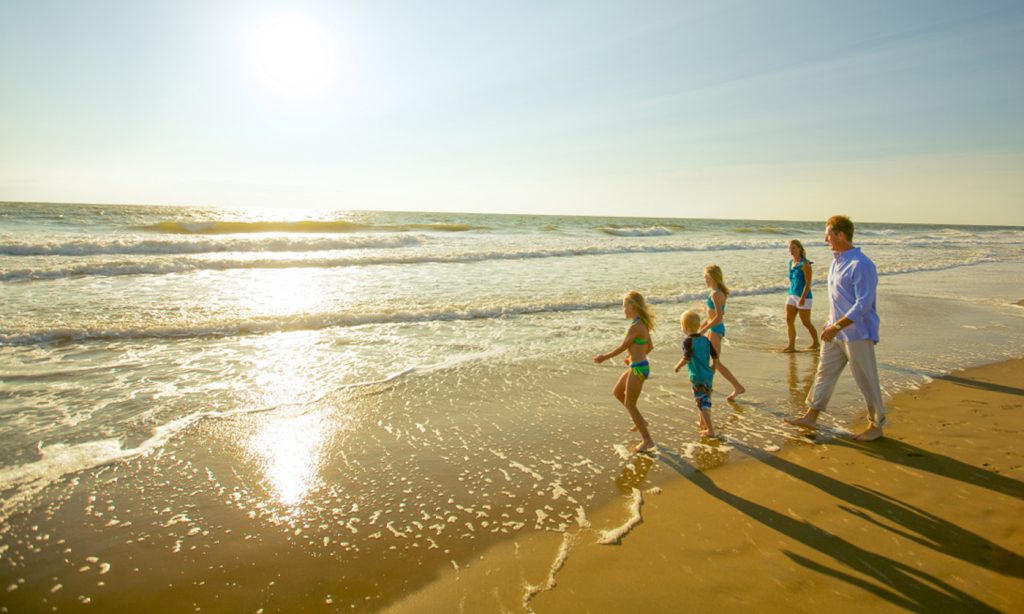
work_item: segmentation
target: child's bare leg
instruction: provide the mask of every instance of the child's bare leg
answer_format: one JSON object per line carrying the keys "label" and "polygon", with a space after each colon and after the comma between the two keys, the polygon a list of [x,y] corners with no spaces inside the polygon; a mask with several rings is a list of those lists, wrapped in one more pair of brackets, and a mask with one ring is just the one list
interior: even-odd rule
{"label": "child's bare leg", "polygon": [[626,396],[624,404],[634,423],[637,430],[643,439],[641,443],[634,447],[634,451],[639,452],[653,448],[655,444],[648,431],[646,421],[644,420],[637,407],[637,401],[642,390],[645,379],[630,372],[626,373]]}
{"label": "child's bare leg", "polygon": [[730,401],[747,391],[745,387],[741,384],[739,382],[727,367],[719,361],[717,363],[716,371],[722,375],[734,388],[733,392],[726,397]]}
{"label": "child's bare leg", "polygon": [[733,387],[733,392],[726,397],[729,402],[742,394],[747,390],[739,382],[727,367],[721,362],[722,346],[722,337],[716,333],[710,333],[708,337],[711,343],[719,357],[715,364],[715,371],[722,374]]}
{"label": "child's bare leg", "polygon": [[810,310],[802,310],[798,313],[800,314],[801,322],[808,331],[811,337],[812,343],[806,349],[817,349],[820,345],[817,331],[811,321],[811,314]]}
{"label": "child's bare leg", "polygon": [[[628,369],[619,379],[613,390],[613,394],[619,402],[626,406],[626,392],[627,380],[631,373]],[[628,430],[628,432],[637,432],[639,429],[634,419],[634,423]],[[646,422],[641,416],[641,420],[646,426]]]}
{"label": "child's bare leg", "polygon": [[626,401],[626,384],[627,378],[630,372],[628,370],[622,374],[618,380],[612,391],[613,395],[620,403],[624,405]]}
{"label": "child's bare leg", "polygon": [[782,350],[785,352],[791,352],[795,351],[795,342],[796,334],[795,321],[797,314],[797,308],[787,304],[786,307],[786,320],[788,340],[788,345]]}
{"label": "child's bare leg", "polygon": [[700,414],[707,428],[703,433],[705,435],[708,437],[713,438],[717,436],[715,432],[711,417],[710,410],[701,410]]}

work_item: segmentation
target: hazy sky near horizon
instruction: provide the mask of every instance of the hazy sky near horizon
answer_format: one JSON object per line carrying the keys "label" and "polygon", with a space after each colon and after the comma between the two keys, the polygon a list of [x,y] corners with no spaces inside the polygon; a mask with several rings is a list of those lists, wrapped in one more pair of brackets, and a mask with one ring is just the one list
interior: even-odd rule
{"label": "hazy sky near horizon", "polygon": [[4,0],[0,10],[0,200],[625,215],[814,220],[842,211],[861,221],[1024,224],[1024,2],[1012,1],[872,0],[857,2],[739,0],[689,1],[343,1],[104,1]]}

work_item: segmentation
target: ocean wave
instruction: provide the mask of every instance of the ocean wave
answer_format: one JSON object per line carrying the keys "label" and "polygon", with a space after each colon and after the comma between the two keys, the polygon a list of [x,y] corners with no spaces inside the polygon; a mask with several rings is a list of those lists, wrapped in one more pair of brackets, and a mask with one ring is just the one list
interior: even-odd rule
{"label": "ocean wave", "polygon": [[638,237],[669,236],[673,234],[672,230],[663,226],[641,227],[628,227],[604,226],[597,229],[608,235],[623,237]]}
{"label": "ocean wave", "polygon": [[[16,346],[120,340],[157,339],[216,338],[369,325],[486,319],[527,316],[546,313],[599,310],[617,307],[620,302],[614,301],[572,301],[527,303],[516,305],[501,304],[470,309],[395,309],[390,311],[349,313],[326,312],[285,316],[272,316],[244,319],[213,321],[198,325],[163,325],[143,327],[102,325],[95,327],[22,329],[18,330],[0,328],[0,346]],[[990,257],[985,256],[963,261],[911,266],[881,266],[878,271],[881,276],[947,270],[999,261]],[[787,284],[766,283],[758,286],[734,288],[729,296],[736,297],[781,293],[789,289]],[[679,304],[702,301],[707,295],[705,290],[674,295],[648,297],[650,304]],[[813,285],[820,287],[824,282],[818,279]]]}
{"label": "ocean wave", "polygon": [[[76,264],[46,268],[0,269],[0,282],[42,281],[87,276],[155,275],[176,274],[207,270],[313,268],[334,268],[354,266],[393,265],[410,265],[436,263],[466,263],[499,260],[517,260],[626,254],[683,253],[719,251],[773,249],[779,246],[773,242],[746,243],[710,243],[695,245],[664,244],[652,245],[586,246],[516,251],[488,251],[453,253],[411,253],[396,255],[380,254],[362,257],[306,258],[259,258],[214,260],[194,258],[154,259],[142,261],[117,261]],[[399,242],[390,247],[406,246]]]}
{"label": "ocean wave", "polygon": [[343,314],[335,313],[320,313],[291,316],[277,316],[239,320],[212,321],[199,326],[177,325],[142,327],[126,326],[122,328],[112,326],[15,331],[0,329],[0,346],[31,345],[54,343],[148,339],[216,338],[293,331],[359,326],[363,325],[485,319],[559,311],[577,311],[609,307],[620,303],[610,302],[546,304],[542,303],[513,306],[498,306],[464,310],[398,310],[373,313],[364,312]]}
{"label": "ocean wave", "polygon": [[415,230],[441,232],[461,232],[484,229],[466,224],[450,223],[422,223],[391,225],[379,225],[345,221],[300,220],[296,221],[225,221],[183,222],[170,220],[139,227],[142,230],[167,234],[200,235],[241,234],[262,233],[328,233],[337,234],[359,232],[405,232]]}
{"label": "ocean wave", "polygon": [[[184,257],[167,259],[151,259],[143,261],[117,261],[75,264],[50,268],[0,269],[0,282],[16,282],[48,281],[80,277],[108,277],[138,275],[160,275],[183,274],[202,271],[263,270],[302,268],[317,268],[324,269],[360,266],[412,265],[425,264],[459,264],[503,260],[518,260],[626,254],[682,253],[774,249],[778,245],[721,243],[696,246],[663,245],[603,247],[594,246],[551,250],[534,250],[518,252],[496,251],[443,254],[416,253],[395,255],[382,254],[360,257],[214,259]],[[999,262],[998,258],[988,255],[950,263],[949,267],[965,266],[985,262]],[[909,272],[939,270],[948,266],[935,264],[921,267],[895,267],[892,272]]]}
{"label": "ocean wave", "polygon": [[[286,316],[271,316],[246,319],[211,321],[198,325],[162,325],[145,327],[106,325],[94,327],[43,328],[34,330],[22,330],[0,329],[0,346],[17,346],[75,342],[158,339],[217,338],[357,326],[487,319],[615,308],[621,304],[618,300],[543,302],[514,305],[493,305],[470,309],[396,309],[392,311],[347,313],[324,312]],[[702,291],[650,298],[648,302],[655,304],[678,304],[703,300],[708,294]],[[757,287],[734,290],[730,296],[746,296],[781,292],[787,290],[788,285],[766,285]]]}
{"label": "ocean wave", "polygon": [[67,256],[71,257],[101,255],[164,255],[239,252],[299,252],[408,247],[424,244],[425,238],[413,235],[397,236],[367,236],[336,238],[309,238],[279,237],[258,239],[168,240],[110,239],[103,240],[77,239],[58,240],[42,243],[7,241],[0,244],[0,255],[17,256]]}
{"label": "ocean wave", "polygon": [[745,234],[767,234],[778,235],[795,234],[791,230],[784,228],[769,226],[760,226],[758,227],[738,227],[734,229],[734,232]]}
{"label": "ocean wave", "polygon": [[884,265],[878,268],[879,275],[896,275],[912,273],[950,270],[982,264],[1000,262],[1000,259],[989,256],[980,256],[961,261],[929,264],[931,265]]}

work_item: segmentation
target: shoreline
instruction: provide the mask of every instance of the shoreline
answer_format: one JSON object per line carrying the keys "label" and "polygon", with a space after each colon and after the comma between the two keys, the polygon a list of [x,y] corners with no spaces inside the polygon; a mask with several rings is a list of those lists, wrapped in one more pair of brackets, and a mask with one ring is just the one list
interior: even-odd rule
{"label": "shoreline", "polygon": [[[403,612],[457,603],[463,611],[622,611],[643,607],[683,607],[693,610],[819,610],[824,607],[845,611],[873,609],[1012,611],[1024,607],[1024,455],[1015,444],[1024,420],[1023,357],[937,376],[919,389],[898,393],[888,401],[892,426],[880,442],[790,440],[777,454],[729,443],[756,462],[730,462],[710,473],[698,471],[676,454],[664,453],[649,462],[668,465],[679,475],[599,510],[564,535],[534,533],[514,538],[491,549],[470,567],[449,572],[428,587],[399,601],[390,611]],[[617,545],[598,545],[598,541],[622,528]]]}

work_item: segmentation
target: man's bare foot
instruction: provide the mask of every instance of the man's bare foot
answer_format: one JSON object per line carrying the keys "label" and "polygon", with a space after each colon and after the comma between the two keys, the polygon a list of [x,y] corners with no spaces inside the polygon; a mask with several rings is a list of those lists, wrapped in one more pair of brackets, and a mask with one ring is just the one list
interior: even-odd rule
{"label": "man's bare foot", "polygon": [[718,439],[718,436],[715,431],[711,430],[710,431],[706,431],[702,433],[706,438],[713,439]]}
{"label": "man's bare foot", "polygon": [[726,401],[731,401],[742,394],[746,391],[745,387],[741,386],[737,386],[733,391],[733,392],[726,397]]}
{"label": "man's bare foot", "polygon": [[875,426],[871,426],[854,436],[853,439],[859,441],[871,441],[879,439],[883,437],[883,430]]}
{"label": "man's bare foot", "polygon": [[784,353],[793,353],[797,350],[792,346],[788,346],[779,350],[779,352]]}
{"label": "man's bare foot", "polygon": [[652,449],[656,446],[653,440],[645,440],[638,444],[633,448],[633,451],[638,453],[647,451]]}
{"label": "man's bare foot", "polygon": [[813,410],[808,410],[804,415],[798,418],[786,418],[785,421],[790,424],[803,427],[811,428],[815,428],[817,423],[818,413]]}
{"label": "man's bare foot", "polygon": [[806,347],[806,350],[819,350],[820,348],[820,344],[816,343]]}

